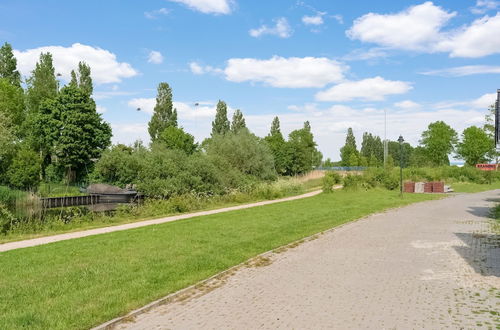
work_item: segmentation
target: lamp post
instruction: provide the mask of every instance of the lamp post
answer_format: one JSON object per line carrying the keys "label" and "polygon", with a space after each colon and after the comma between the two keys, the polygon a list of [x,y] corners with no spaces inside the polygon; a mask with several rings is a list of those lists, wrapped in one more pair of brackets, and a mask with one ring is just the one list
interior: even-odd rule
{"label": "lamp post", "polygon": [[402,136],[400,135],[398,139],[399,144],[400,148],[400,170],[400,193],[401,197],[403,193],[403,176],[402,172],[403,160],[403,144],[404,140]]}

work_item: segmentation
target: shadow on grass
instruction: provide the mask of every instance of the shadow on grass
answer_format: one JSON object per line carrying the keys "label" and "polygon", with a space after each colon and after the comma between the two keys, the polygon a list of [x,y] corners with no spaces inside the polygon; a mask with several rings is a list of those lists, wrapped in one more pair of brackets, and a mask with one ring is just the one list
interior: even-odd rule
{"label": "shadow on grass", "polygon": [[491,213],[491,207],[481,207],[477,206],[479,207],[468,207],[467,212],[473,215],[478,217],[489,218]]}
{"label": "shadow on grass", "polygon": [[455,251],[475,270],[475,272],[484,276],[493,276],[500,277],[500,235],[488,233],[455,233],[456,236],[466,244],[466,246],[454,246]]}

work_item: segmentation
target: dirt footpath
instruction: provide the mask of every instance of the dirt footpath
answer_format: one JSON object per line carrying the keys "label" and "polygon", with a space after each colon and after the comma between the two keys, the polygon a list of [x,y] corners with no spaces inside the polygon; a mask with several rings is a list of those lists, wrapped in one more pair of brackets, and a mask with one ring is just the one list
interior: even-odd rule
{"label": "dirt footpath", "polygon": [[500,326],[500,237],[491,233],[486,216],[494,201],[500,201],[500,190],[489,192],[455,196],[443,200],[426,202],[372,216],[326,233],[293,248],[270,255],[269,259],[244,267],[210,287],[193,292],[193,297],[184,296],[171,303],[154,308],[117,326],[121,329],[257,329],[388,329],[495,328]]}

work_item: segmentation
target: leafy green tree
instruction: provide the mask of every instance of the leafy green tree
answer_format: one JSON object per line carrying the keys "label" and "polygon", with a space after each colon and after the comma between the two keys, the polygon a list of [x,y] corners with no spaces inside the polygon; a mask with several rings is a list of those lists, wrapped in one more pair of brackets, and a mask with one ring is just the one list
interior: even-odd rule
{"label": "leafy green tree", "polygon": [[291,160],[289,156],[290,154],[287,149],[287,143],[284,138],[281,132],[280,127],[280,122],[277,116],[273,120],[271,126],[270,133],[264,138],[268,145],[273,155],[274,159],[276,172],[281,175],[287,174],[287,170],[289,166]]}
{"label": "leafy green tree", "polygon": [[286,149],[290,158],[289,168],[287,170],[287,174],[294,175],[304,173],[313,169],[313,167],[321,164],[322,155],[316,148],[317,145],[311,130],[310,124],[307,120],[302,129],[292,131],[289,135],[288,146]]}
{"label": "leafy green tree", "polygon": [[369,166],[379,166],[383,161],[383,144],[380,137],[372,135],[371,133],[365,132],[363,135],[362,143],[361,147],[360,154],[366,158]]}
{"label": "leafy green tree", "polygon": [[139,181],[139,176],[145,166],[144,162],[149,152],[141,143],[137,142],[132,146],[126,146],[122,144],[115,145],[103,152],[101,158],[97,161],[91,178],[93,182],[101,182],[124,187],[128,184],[137,184]]}
{"label": "leafy green tree", "polygon": [[449,165],[449,160],[448,155],[453,152],[457,139],[457,133],[448,125],[442,121],[438,121],[433,123],[429,124],[428,129],[422,133],[422,138],[420,142],[424,147],[429,158],[433,165],[439,166],[444,165]]}
{"label": "leafy green tree", "polygon": [[9,120],[9,124],[12,125],[13,131],[19,137],[23,136],[23,131],[22,126],[25,119],[24,100],[24,94],[23,89],[19,87],[12,84],[5,78],[0,78],[0,112],[3,116]]}
{"label": "leafy green tree", "polygon": [[[358,159],[359,155],[356,144],[355,136],[354,136],[352,128],[348,128],[345,145],[340,149],[341,158],[341,162],[342,166],[358,166],[356,165],[352,165],[352,162],[354,162],[354,159]],[[357,165],[358,161],[356,161]]]}
{"label": "leafy green tree", "polygon": [[58,90],[58,83],[55,74],[55,70],[53,66],[53,61],[51,53],[41,53],[40,56],[39,62],[37,62],[35,68],[32,72],[32,76],[27,81],[27,105],[30,113],[37,113],[41,102],[46,99],[53,99],[57,96]]}
{"label": "leafy green tree", "polygon": [[462,139],[457,145],[456,151],[457,155],[464,159],[467,165],[474,166],[479,163],[484,163],[490,160],[489,157],[492,147],[492,140],[484,130],[476,126],[472,126],[465,129],[462,134]]}
{"label": "leafy green tree", "polygon": [[11,84],[19,88],[21,87],[21,76],[17,68],[17,61],[13,54],[12,46],[8,43],[6,41],[0,49],[0,78],[6,79]]}
{"label": "leafy green tree", "polygon": [[42,103],[37,122],[40,129],[46,137],[43,143],[49,146],[47,152],[51,155],[56,156],[60,165],[66,169],[66,177],[68,181],[73,181],[85,175],[91,170],[92,160],[100,157],[103,151],[110,145],[111,131],[110,125],[102,120],[101,115],[97,113],[95,103],[88,93],[70,84],[62,88],[60,93],[55,100],[47,100]]}
{"label": "leafy green tree", "polygon": [[238,108],[233,114],[231,126],[231,131],[234,133],[236,133],[243,129],[246,129],[246,125],[245,120],[242,113]]}
{"label": "leafy green tree", "polygon": [[227,106],[225,102],[220,100],[219,100],[216,107],[216,115],[214,120],[212,123],[212,131],[211,136],[213,137],[217,135],[223,135],[229,132],[230,130],[230,123],[227,117]]}
{"label": "leafy green tree", "polygon": [[413,167],[425,167],[432,166],[433,164],[429,159],[429,157],[425,148],[421,146],[416,146],[413,150],[411,155],[410,156],[409,164]]}
{"label": "leafy green tree", "polygon": [[483,129],[487,134],[489,137],[491,141],[491,148],[488,154],[488,158],[491,159],[495,159],[498,164],[498,158],[500,154],[499,152],[497,152],[494,139],[495,135],[495,104],[493,104],[489,106],[487,114],[485,117],[485,123],[483,127]]}
{"label": "leafy green tree", "polygon": [[170,126],[177,127],[177,110],[173,106],[172,95],[172,91],[170,87],[167,82],[163,82],[158,85],[157,91],[156,104],[154,109],[154,113],[148,125],[148,129],[152,142],[155,142],[166,128]]}
{"label": "leafy green tree", "polygon": [[327,168],[334,167],[334,162],[332,162],[330,158],[328,158],[323,162],[322,166]]}
{"label": "leafy green tree", "polygon": [[[399,142],[395,141],[388,141],[388,154],[393,158],[395,165],[399,166],[400,162],[401,154]],[[414,148],[408,143],[404,142],[402,146],[402,159],[403,167],[409,166],[411,157]]]}
{"label": "leafy green tree", "polygon": [[162,132],[157,140],[160,143],[170,149],[182,150],[189,155],[195,152],[197,145],[194,141],[194,137],[190,134],[186,132],[182,128],[171,126],[169,126]]}
{"label": "leafy green tree", "polygon": [[263,180],[274,179],[276,175],[273,156],[268,146],[268,144],[247,130],[242,130],[237,133],[228,133],[224,135],[220,134],[213,136],[205,147],[207,156],[223,160],[222,165],[226,169],[229,167],[235,168],[244,175],[249,175],[258,179]]}
{"label": "leafy green tree", "polygon": [[7,178],[5,178],[6,171],[9,166],[15,151],[15,140],[16,140],[14,132],[10,123],[10,119],[0,112],[0,183],[8,183]]}
{"label": "leafy green tree", "polygon": [[40,181],[40,177],[39,176],[41,163],[37,153],[26,147],[23,147],[16,153],[8,170],[7,175],[10,186],[21,189],[29,189],[37,187]]}
{"label": "leafy green tree", "polygon": [[69,84],[77,87],[81,89],[85,93],[92,95],[93,91],[93,84],[91,76],[91,67],[84,62],[79,62],[78,69],[78,74],[73,69],[71,72],[71,79]]}

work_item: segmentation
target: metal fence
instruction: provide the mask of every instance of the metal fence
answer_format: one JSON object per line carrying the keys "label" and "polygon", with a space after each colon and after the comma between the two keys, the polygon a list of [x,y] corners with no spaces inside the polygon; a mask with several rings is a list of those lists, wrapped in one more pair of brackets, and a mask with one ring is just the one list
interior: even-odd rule
{"label": "metal fence", "polygon": [[351,166],[353,167],[320,167],[316,168],[316,170],[335,171],[363,171],[367,169],[367,167],[355,166]]}

